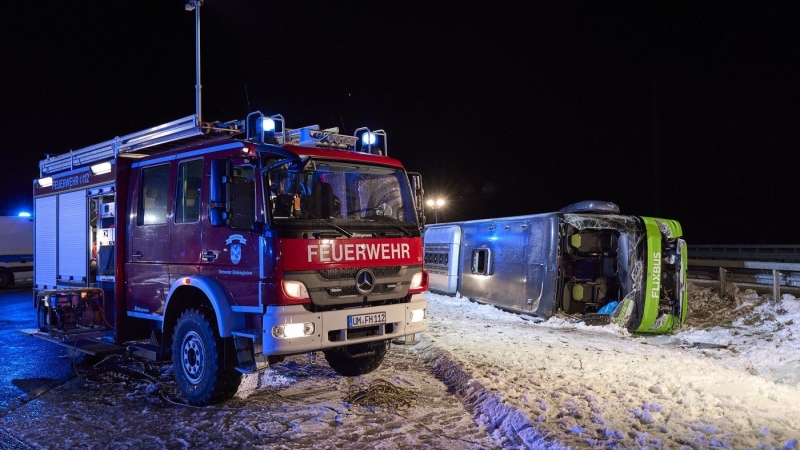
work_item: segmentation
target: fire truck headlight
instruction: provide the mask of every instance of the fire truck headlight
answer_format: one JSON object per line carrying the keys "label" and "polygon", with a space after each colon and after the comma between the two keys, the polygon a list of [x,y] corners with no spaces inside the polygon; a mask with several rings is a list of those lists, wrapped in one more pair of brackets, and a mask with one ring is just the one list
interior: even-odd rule
{"label": "fire truck headlight", "polygon": [[285,292],[287,296],[297,299],[306,299],[310,298],[307,290],[305,286],[302,282],[289,280],[284,280],[283,283],[284,292]]}
{"label": "fire truck headlight", "polygon": [[315,331],[315,325],[311,322],[304,323],[296,323],[279,325],[272,327],[272,334],[274,338],[283,339],[294,338],[313,335]]}
{"label": "fire truck headlight", "polygon": [[426,319],[427,313],[426,309],[417,309],[415,310],[411,310],[410,313],[410,321],[411,323],[420,322]]}
{"label": "fire truck headlight", "polygon": [[410,289],[418,289],[422,287],[423,285],[423,273],[421,272],[417,272],[412,278],[410,284]]}

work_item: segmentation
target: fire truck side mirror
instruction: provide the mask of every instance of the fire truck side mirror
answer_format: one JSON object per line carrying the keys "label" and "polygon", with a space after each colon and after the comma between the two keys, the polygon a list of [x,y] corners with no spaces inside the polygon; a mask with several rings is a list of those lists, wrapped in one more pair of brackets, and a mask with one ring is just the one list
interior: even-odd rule
{"label": "fire truck side mirror", "polygon": [[225,226],[227,217],[225,201],[226,199],[226,189],[225,178],[227,161],[224,159],[215,159],[211,161],[209,210],[208,214],[210,222],[212,226]]}

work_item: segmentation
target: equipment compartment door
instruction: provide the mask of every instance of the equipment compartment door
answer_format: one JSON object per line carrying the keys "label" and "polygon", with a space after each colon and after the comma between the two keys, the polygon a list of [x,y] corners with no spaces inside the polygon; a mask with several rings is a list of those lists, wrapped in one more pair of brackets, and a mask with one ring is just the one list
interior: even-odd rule
{"label": "equipment compartment door", "polygon": [[36,218],[35,225],[35,235],[34,282],[37,289],[53,289],[56,283],[57,251],[56,233],[57,227],[57,197],[54,195],[46,197],[36,198],[34,202],[35,209],[34,213]]}
{"label": "equipment compartment door", "polygon": [[87,286],[87,270],[89,255],[87,244],[88,236],[86,190],[81,190],[58,195],[57,248],[58,261],[57,272],[57,284],[68,287],[77,286]]}

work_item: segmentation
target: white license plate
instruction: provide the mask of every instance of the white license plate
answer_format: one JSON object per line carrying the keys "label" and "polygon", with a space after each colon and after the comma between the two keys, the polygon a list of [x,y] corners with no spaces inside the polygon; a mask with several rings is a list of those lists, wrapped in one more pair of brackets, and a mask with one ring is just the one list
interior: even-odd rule
{"label": "white license plate", "polygon": [[375,325],[382,324],[386,323],[386,312],[380,312],[378,313],[368,314],[348,316],[348,328],[352,328],[370,326]]}

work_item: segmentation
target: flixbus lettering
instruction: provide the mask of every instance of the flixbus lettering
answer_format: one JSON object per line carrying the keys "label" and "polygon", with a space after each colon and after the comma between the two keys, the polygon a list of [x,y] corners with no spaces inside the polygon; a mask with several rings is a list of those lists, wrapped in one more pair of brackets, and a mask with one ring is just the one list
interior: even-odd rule
{"label": "flixbus lettering", "polygon": [[651,269],[652,273],[651,278],[652,283],[651,292],[651,296],[658,299],[661,286],[661,257],[659,252],[653,252],[651,262],[652,264]]}

